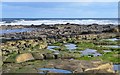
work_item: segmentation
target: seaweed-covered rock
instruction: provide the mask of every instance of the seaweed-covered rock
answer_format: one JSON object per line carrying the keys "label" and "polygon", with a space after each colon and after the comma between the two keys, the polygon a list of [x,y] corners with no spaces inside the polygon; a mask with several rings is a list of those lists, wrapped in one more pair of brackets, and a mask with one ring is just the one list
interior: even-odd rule
{"label": "seaweed-covered rock", "polygon": [[70,54],[66,52],[60,54],[62,59],[68,59],[73,58],[73,55]]}

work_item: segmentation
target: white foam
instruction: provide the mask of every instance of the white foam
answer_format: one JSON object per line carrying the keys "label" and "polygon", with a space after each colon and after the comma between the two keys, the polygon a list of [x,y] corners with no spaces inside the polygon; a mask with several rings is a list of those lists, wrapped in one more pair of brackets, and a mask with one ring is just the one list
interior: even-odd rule
{"label": "white foam", "polygon": [[4,24],[6,22],[0,22],[0,25]]}
{"label": "white foam", "polygon": [[118,22],[114,20],[94,20],[91,19],[87,20],[32,20],[34,21],[30,20],[32,21],[28,20],[30,21],[20,20],[17,21],[17,20],[13,22],[10,23],[0,22],[0,25],[32,25],[32,24],[36,25],[47,24],[45,25],[56,24],[64,24],[68,23],[75,24],[85,24],[86,25],[91,24],[95,24],[93,23],[98,24],[99,24],[103,25],[104,23],[104,25],[109,24],[119,25],[118,24]]}

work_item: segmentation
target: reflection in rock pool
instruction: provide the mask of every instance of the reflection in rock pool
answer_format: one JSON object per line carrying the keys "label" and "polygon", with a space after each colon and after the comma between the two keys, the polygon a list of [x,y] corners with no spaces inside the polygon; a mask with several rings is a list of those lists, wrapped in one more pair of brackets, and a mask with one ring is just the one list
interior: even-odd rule
{"label": "reflection in rock pool", "polygon": [[97,50],[91,49],[87,49],[83,51],[81,51],[82,55],[82,56],[87,55],[100,56],[103,54],[98,53]]}
{"label": "reflection in rock pool", "polygon": [[73,73],[70,71],[61,69],[49,68],[41,68],[38,70],[43,71],[39,73],[43,73],[48,72],[55,73]]}
{"label": "reflection in rock pool", "polygon": [[65,45],[67,48],[67,49],[72,50],[77,48],[75,44],[73,44],[70,43]]}

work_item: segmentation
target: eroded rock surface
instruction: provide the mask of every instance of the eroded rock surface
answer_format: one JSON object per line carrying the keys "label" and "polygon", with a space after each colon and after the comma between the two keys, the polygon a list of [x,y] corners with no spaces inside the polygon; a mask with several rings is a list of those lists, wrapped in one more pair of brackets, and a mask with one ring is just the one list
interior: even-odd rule
{"label": "eroded rock surface", "polygon": [[[13,64],[7,63],[9,64],[4,64],[3,68],[3,72],[16,72],[14,73],[18,72],[16,73],[20,72],[23,73],[27,73],[32,70],[33,73],[40,72],[40,70],[38,69],[43,68],[53,68],[67,70],[72,72],[73,73],[114,73],[113,69],[111,68],[113,68],[113,64],[111,63],[104,62],[104,63],[100,61],[90,61],[80,60],[76,60],[72,59],[74,60],[68,59],[57,59],[55,60],[40,60],[32,62],[28,62],[20,64]],[[98,62],[100,63],[95,63],[94,65],[94,62]],[[25,70],[28,69],[27,71]],[[16,69],[15,67],[16,65]]]}

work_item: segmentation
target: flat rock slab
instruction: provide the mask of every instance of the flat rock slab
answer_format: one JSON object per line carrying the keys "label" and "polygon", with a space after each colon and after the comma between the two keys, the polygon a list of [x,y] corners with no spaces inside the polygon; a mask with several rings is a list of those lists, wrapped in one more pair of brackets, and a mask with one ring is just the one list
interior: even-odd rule
{"label": "flat rock slab", "polygon": [[23,53],[25,54],[21,54],[17,56],[16,61],[18,63],[24,62],[30,60],[34,60],[34,58],[31,53]]}
{"label": "flat rock slab", "polygon": [[38,60],[29,62],[19,63],[21,64],[13,63],[5,63],[3,66],[3,71],[4,73],[8,72],[8,73],[10,72],[17,73],[15,72],[20,73],[27,73],[31,71],[32,73],[36,73],[36,72],[40,73],[41,71],[38,69],[43,68],[50,68],[61,69],[71,71],[73,73],[114,73],[113,69],[112,71],[113,65],[110,63],[106,63],[99,61],[88,61],[82,60],[66,59],[58,59],[56,60]]}

